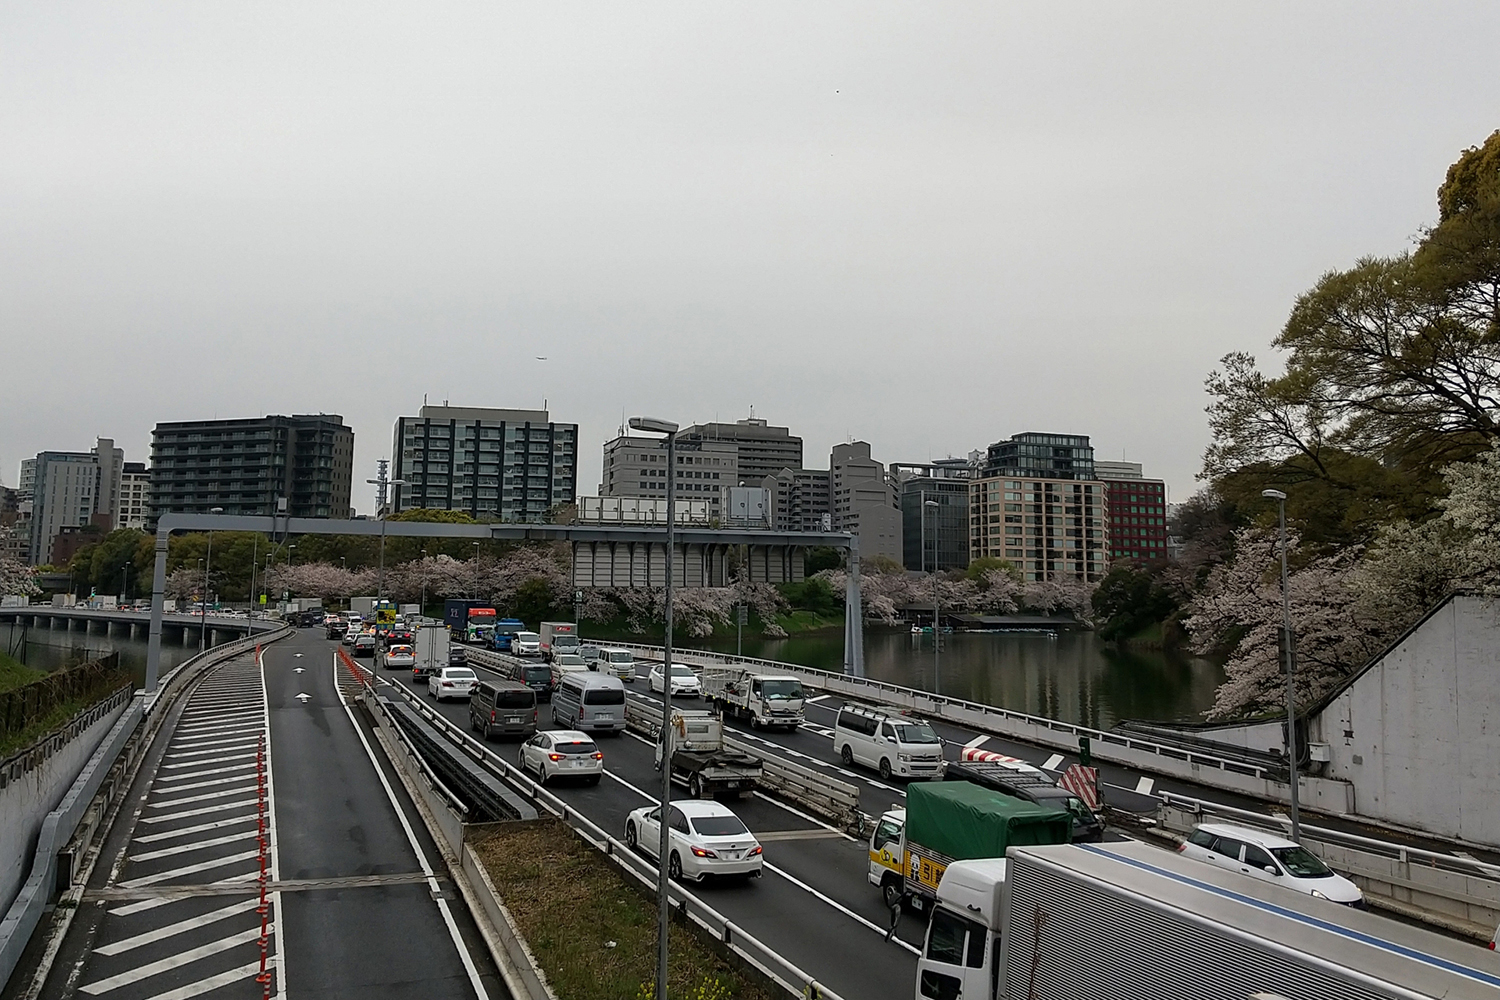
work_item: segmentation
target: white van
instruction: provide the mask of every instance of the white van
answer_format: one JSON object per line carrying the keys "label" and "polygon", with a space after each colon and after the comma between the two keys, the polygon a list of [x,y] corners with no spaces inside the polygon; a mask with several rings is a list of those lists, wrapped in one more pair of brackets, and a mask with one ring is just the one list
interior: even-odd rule
{"label": "white van", "polygon": [[599,651],[599,657],[594,668],[601,672],[618,678],[623,681],[632,682],[636,677],[632,651],[626,649],[609,647],[602,647]]}
{"label": "white van", "polygon": [[538,633],[527,631],[518,631],[512,635],[510,649],[512,654],[519,657],[538,657],[542,655],[541,646],[541,638]]}
{"label": "white van", "polygon": [[621,679],[585,670],[565,673],[559,680],[552,699],[552,716],[554,723],[575,729],[619,732],[625,729],[626,694]]}
{"label": "white van", "polygon": [[857,763],[877,769],[883,779],[895,777],[918,779],[939,778],[943,762],[942,741],[927,722],[908,715],[849,705],[844,705],[835,722],[834,749],[846,768]]}

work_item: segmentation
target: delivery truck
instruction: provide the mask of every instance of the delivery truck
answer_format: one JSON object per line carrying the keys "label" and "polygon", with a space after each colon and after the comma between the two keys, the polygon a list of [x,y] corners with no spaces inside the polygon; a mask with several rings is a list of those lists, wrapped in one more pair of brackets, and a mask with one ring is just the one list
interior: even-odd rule
{"label": "delivery truck", "polygon": [[894,909],[905,902],[921,912],[930,909],[946,867],[955,861],[1004,857],[1007,849],[1015,845],[1066,844],[1071,840],[1073,821],[1067,812],[1030,803],[966,781],[913,783],[907,787],[905,808],[894,807],[882,815],[872,832],[868,850],[868,881],[880,888],[886,905]]}
{"label": "delivery truck", "polygon": [[805,721],[804,710],[805,696],[800,680],[793,676],[773,673],[740,666],[705,666],[700,676],[703,696],[726,715],[749,719],[753,728],[778,728],[795,729]]}
{"label": "delivery truck", "polygon": [[565,653],[577,654],[581,642],[576,622],[541,622],[539,628],[541,655],[548,662],[556,662],[557,657]]}
{"label": "delivery truck", "polygon": [[496,620],[496,612],[489,601],[450,599],[445,601],[445,614],[444,621],[455,640],[472,644],[487,643]]}
{"label": "delivery truck", "polygon": [[918,961],[915,1000],[1056,1000],[1085,997],[1094,1000],[1269,998],[1341,998],[1379,1000],[1500,996],[1500,958],[1494,952],[1378,915],[1238,876],[1136,841],[1098,845],[1011,847],[1006,858],[954,862],[943,874]]}
{"label": "delivery truck", "polygon": [[450,665],[450,635],[448,629],[443,626],[418,627],[413,636],[413,652],[414,656],[413,679],[424,679]]}
{"label": "delivery truck", "polygon": [[490,648],[500,652],[513,652],[512,642],[515,635],[527,629],[524,622],[518,619],[510,618],[504,618],[496,621],[490,632]]}

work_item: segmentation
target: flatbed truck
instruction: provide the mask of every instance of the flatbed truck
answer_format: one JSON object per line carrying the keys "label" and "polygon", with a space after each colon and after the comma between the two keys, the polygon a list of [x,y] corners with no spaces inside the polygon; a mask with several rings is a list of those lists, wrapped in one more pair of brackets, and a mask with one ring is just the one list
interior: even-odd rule
{"label": "flatbed truck", "polygon": [[[763,764],[758,758],[725,748],[722,720],[711,711],[674,709],[670,712],[673,729],[671,771],[672,780],[685,785],[691,798],[717,797],[724,793],[736,797],[753,788],[763,769]],[[655,750],[655,767],[661,768],[661,743],[657,742]]]}

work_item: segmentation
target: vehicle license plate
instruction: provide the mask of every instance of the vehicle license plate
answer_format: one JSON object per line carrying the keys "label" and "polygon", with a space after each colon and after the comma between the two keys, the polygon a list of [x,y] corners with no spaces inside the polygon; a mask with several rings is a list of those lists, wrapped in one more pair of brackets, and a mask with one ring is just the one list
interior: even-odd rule
{"label": "vehicle license plate", "polygon": [[512,724],[518,724],[522,722],[522,718],[519,716],[512,716],[507,718],[507,723]]}
{"label": "vehicle license plate", "polygon": [[614,717],[612,713],[596,713],[596,719],[600,721],[612,721]]}

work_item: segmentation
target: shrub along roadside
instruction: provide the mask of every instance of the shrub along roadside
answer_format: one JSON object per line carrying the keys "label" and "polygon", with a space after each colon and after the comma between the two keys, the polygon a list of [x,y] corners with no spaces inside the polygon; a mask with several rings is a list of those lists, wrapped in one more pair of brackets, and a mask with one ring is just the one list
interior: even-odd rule
{"label": "shrub along roadside", "polygon": [[[556,994],[563,1000],[617,1000],[648,995],[655,977],[657,902],[564,824],[551,818],[532,822],[496,824],[468,844],[487,871]],[[701,996],[740,1000],[771,1000],[780,994],[731,965],[700,938],[697,929],[674,921],[670,938],[669,975],[671,996]]]}

